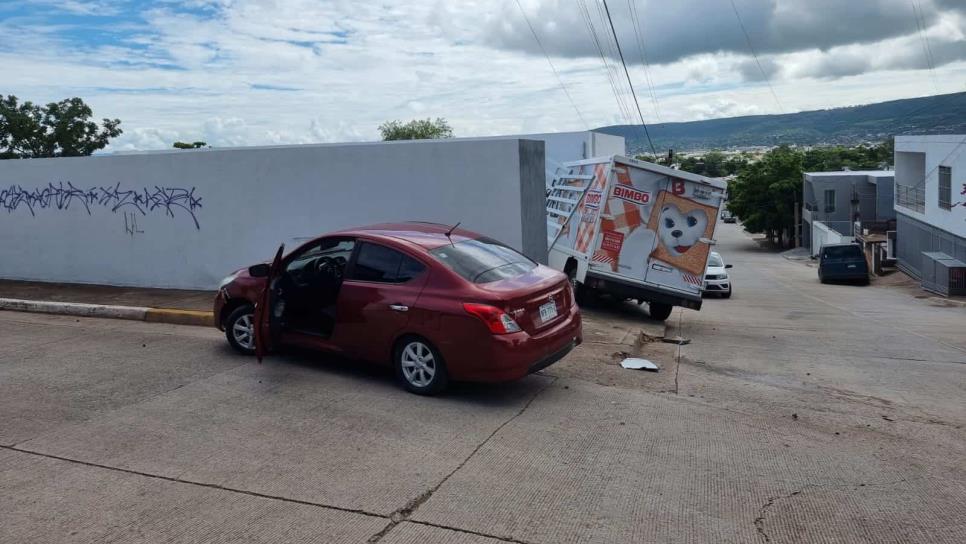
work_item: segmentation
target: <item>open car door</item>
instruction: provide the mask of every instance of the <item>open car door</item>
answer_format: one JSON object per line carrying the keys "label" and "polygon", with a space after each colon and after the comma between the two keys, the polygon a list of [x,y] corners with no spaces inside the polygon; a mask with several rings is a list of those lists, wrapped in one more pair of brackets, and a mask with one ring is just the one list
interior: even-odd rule
{"label": "open car door", "polygon": [[255,323],[254,330],[255,350],[257,359],[260,364],[263,357],[273,346],[272,322],[276,320],[272,315],[271,307],[273,300],[274,284],[279,275],[284,248],[284,244],[279,247],[270,267],[264,288],[260,294],[255,306],[254,317]]}

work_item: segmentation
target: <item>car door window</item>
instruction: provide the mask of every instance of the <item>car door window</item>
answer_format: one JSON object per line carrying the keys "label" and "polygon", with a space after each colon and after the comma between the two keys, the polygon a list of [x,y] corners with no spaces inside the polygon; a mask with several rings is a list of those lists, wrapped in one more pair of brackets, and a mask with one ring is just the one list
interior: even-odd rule
{"label": "car door window", "polygon": [[400,252],[381,245],[370,243],[363,243],[353,266],[351,280],[387,283],[403,283],[419,275],[426,268],[422,263]]}
{"label": "car door window", "polygon": [[403,254],[402,256],[396,278],[396,283],[404,283],[416,277],[425,270],[425,266],[420,262]]}
{"label": "car door window", "polygon": [[318,265],[325,259],[331,262],[332,266],[336,268],[340,277],[352,253],[355,243],[353,239],[337,238],[326,238],[309,246],[291,258],[285,267],[286,274],[299,283],[310,282],[316,275]]}

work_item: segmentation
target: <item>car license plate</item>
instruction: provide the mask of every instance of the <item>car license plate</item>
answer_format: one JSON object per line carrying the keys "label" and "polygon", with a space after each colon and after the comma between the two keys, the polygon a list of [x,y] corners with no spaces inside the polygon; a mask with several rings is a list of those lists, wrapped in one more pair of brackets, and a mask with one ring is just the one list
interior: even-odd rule
{"label": "car license plate", "polygon": [[851,269],[856,268],[856,265],[854,264],[849,264],[851,265],[847,265],[847,268]]}
{"label": "car license plate", "polygon": [[539,307],[539,312],[541,323],[545,323],[557,317],[557,311],[556,304],[553,300],[549,302],[544,304]]}

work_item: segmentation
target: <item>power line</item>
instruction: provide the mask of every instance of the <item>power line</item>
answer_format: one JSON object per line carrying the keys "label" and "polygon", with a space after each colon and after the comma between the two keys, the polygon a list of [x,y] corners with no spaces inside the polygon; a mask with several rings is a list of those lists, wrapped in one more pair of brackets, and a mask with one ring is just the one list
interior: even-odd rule
{"label": "power line", "polygon": [[[614,87],[614,91],[617,95],[623,107],[623,114],[628,125],[635,125],[633,110],[627,98],[627,92],[623,83],[625,79],[620,77],[620,70],[616,65],[617,52],[615,47],[611,38],[611,33],[607,31],[606,15],[599,2],[595,0],[590,0],[596,9],[597,19],[600,23],[602,27],[602,35],[599,36],[599,41],[602,45],[604,62],[611,76]],[[593,21],[593,17],[588,8],[588,14],[592,20],[591,25],[594,29],[595,35],[597,32],[597,28]]]}
{"label": "power line", "polygon": [[749,34],[742,20],[734,0],[731,0],[731,5],[733,9],[739,25],[746,39],[748,47],[752,54],[759,70],[769,88],[772,95],[779,109],[780,113],[784,113],[784,109],[782,106],[781,102],[761,64],[758,56],[753,45]]}
{"label": "power line", "polygon": [[[629,87],[624,83],[630,81],[620,77],[622,68],[617,68],[616,61],[607,63],[613,73],[613,77],[625,107],[627,123],[630,126],[636,127],[642,139],[650,140],[646,130],[642,130],[640,125],[636,123],[632,106],[626,102],[626,95],[629,93],[636,104],[633,87]],[[602,40],[606,45],[608,52],[605,54],[606,58],[612,60],[617,58],[620,53],[619,43],[616,43],[616,37],[605,28]],[[609,17],[606,11],[599,2],[592,0],[602,25],[607,27]]]}
{"label": "power line", "polygon": [[[933,168],[927,172],[925,174],[920,182],[913,186],[904,186],[907,187],[918,188],[924,186],[927,180],[940,166],[944,166],[954,154],[958,154],[963,146],[966,145],[966,138],[964,138],[940,161]],[[954,142],[945,142],[949,144]]]}
{"label": "power line", "polygon": [[650,67],[647,58],[645,43],[643,23],[640,19],[637,10],[635,0],[627,0],[629,11],[636,36],[646,81],[656,117],[660,124],[662,121],[657,98],[653,83],[650,74]]}
{"label": "power line", "polygon": [[590,131],[590,125],[587,123],[569,92],[563,82],[560,76],[551,60],[549,55],[544,47],[519,0],[515,1],[528,26],[535,40],[543,53],[561,88],[567,97],[584,126]]}
{"label": "power line", "polygon": [[629,73],[620,46],[606,0],[602,0],[603,4],[611,30],[613,34],[620,58],[628,84],[630,88],[639,117],[653,155],[656,157],[657,153],[649,134],[647,128]]}
{"label": "power line", "polygon": [[606,75],[618,105],[621,116],[632,124],[632,118],[629,114],[624,103],[621,98],[620,94],[604,52],[599,40],[598,35],[592,21],[592,17],[588,8],[583,0],[578,0],[578,5],[580,9],[580,13],[586,24],[592,43],[597,51],[604,66]]}
{"label": "power line", "polygon": [[912,0],[912,7],[918,32],[923,49],[925,58],[930,71],[930,76],[937,94],[940,92],[935,74],[935,64],[928,38],[925,33],[925,19],[922,13],[921,3],[920,5],[914,0]]}

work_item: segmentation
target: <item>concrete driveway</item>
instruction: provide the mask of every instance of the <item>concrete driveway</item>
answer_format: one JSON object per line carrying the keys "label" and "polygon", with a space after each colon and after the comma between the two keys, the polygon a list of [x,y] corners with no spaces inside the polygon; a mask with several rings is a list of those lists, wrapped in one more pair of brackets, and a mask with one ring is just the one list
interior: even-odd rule
{"label": "concrete driveway", "polygon": [[[460,385],[444,398],[421,398],[400,391],[383,371],[309,354],[276,355],[260,365],[230,352],[218,332],[202,328],[0,312],[0,542],[382,542],[386,543],[735,542],[964,542],[966,532],[966,309],[938,307],[888,288],[819,285],[813,268],[761,250],[733,225],[725,225],[718,250],[734,265],[735,298],[707,301],[704,310],[674,312],[671,332],[692,338],[685,347],[653,341],[662,329],[635,306],[601,304],[586,310],[588,342],[561,363],[517,383],[501,386]],[[658,374],[622,370],[617,363],[625,355],[644,355],[663,366]]]}

